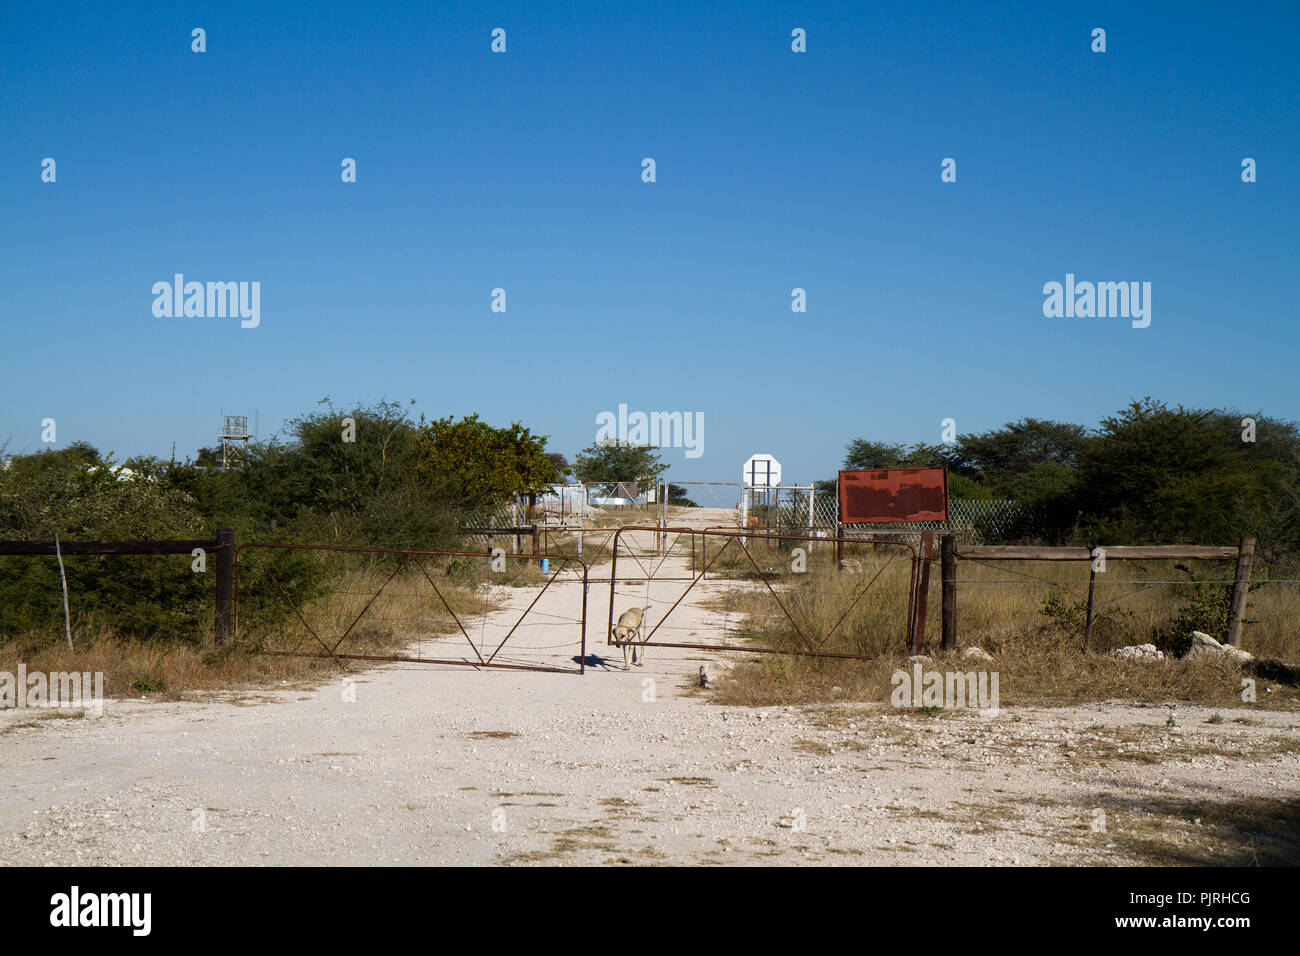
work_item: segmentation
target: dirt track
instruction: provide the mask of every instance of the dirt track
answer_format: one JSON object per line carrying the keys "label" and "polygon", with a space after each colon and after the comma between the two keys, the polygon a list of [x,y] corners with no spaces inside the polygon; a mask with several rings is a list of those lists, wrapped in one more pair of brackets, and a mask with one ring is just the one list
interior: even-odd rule
{"label": "dirt track", "polygon": [[[1240,808],[1295,797],[1300,785],[1294,714],[1222,710],[1225,723],[1208,725],[1209,710],[1180,707],[1170,729],[1168,709],[1122,704],[935,718],[872,707],[742,709],[717,707],[686,689],[707,654],[653,649],[645,666],[624,673],[620,651],[602,642],[608,591],[594,586],[589,653],[608,659],[579,676],[422,665],[383,666],[358,674],[353,702],[340,684],[189,702],[108,701],[103,718],[30,720],[32,712],[0,712],[0,864],[99,864],[774,863],[1144,863],[1187,846],[1190,861],[1252,862],[1243,852],[1292,853],[1296,846],[1253,831],[1241,840]],[[718,628],[716,613],[686,605],[672,616],[678,629]],[[521,634],[520,650],[552,643],[553,627]],[[509,599],[515,608],[531,594],[521,590]]]}

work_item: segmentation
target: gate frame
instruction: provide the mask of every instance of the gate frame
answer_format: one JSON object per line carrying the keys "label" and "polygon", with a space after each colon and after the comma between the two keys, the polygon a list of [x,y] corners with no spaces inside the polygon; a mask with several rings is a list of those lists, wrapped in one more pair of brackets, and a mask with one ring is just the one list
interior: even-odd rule
{"label": "gate frame", "polygon": [[[482,552],[254,542],[245,542],[234,553],[234,592],[232,633],[238,641],[238,617],[242,553],[245,548],[398,554],[405,558],[380,586],[328,653],[261,650],[265,655],[282,656],[449,665],[581,675],[585,674],[587,602],[589,587],[587,564],[579,558],[557,555],[522,554],[506,555],[506,559],[547,560],[579,565],[582,569],[582,594],[580,623],[579,662],[577,669],[545,666],[493,663],[494,659],[563,569],[558,565],[486,661],[418,558],[424,556],[469,557],[490,560],[498,556],[491,552]],[[480,660],[470,661],[435,658],[416,658],[404,655],[339,654],[335,652],[386,586],[415,556],[417,565]],[[325,644],[306,622],[295,604],[284,594],[284,600],[297,616],[304,628],[325,648]]]}
{"label": "gate frame", "polygon": [[[695,534],[702,530],[697,528],[656,526],[650,527],[628,525],[561,531],[554,529],[560,534],[591,535],[604,535],[604,541],[593,555],[588,555],[593,563],[599,560],[615,541],[618,532],[624,530],[656,532],[656,543],[653,551],[644,553],[657,558],[656,569],[661,567],[676,546],[682,534]],[[636,580],[690,581],[694,573],[694,543],[692,538],[690,575],[684,576],[658,576],[652,570],[645,577]],[[560,554],[550,551],[549,537],[543,536],[543,551],[537,557],[547,557]],[[591,584],[610,583],[610,577],[588,578]],[[630,556],[640,564],[636,555],[629,552]],[[676,534],[672,541],[668,543],[668,536]]]}
{"label": "gate frame", "polygon": [[[785,654],[793,656],[801,656],[865,660],[875,659],[864,655],[818,651],[871,587],[893,558],[882,567],[844,610],[837,622],[815,647],[805,650],[793,650],[765,647],[738,647],[707,643],[661,643],[649,644],[649,640],[690,591],[703,579],[707,571],[729,545],[731,539],[820,541],[843,544],[844,539],[785,534],[738,529],[734,531],[687,528],[663,528],[627,526],[617,532],[611,557],[609,612],[606,635],[607,646],[643,646],[741,652]],[[711,560],[705,561],[702,555],[702,568],[658,622],[643,639],[623,641],[614,639],[614,608],[617,583],[618,536],[624,531],[657,531],[698,534],[706,540],[710,537],[724,537],[730,539]],[[928,561],[928,553],[923,558],[923,549],[902,541],[859,537],[851,540],[861,544],[885,544],[912,553],[912,558],[908,591],[908,610],[905,637],[911,654],[918,635],[918,624],[924,628],[924,605],[918,606],[918,570],[923,561]],[[759,570],[760,578],[773,595],[801,641],[808,642],[768,580]],[[629,580],[659,580],[653,577]]]}

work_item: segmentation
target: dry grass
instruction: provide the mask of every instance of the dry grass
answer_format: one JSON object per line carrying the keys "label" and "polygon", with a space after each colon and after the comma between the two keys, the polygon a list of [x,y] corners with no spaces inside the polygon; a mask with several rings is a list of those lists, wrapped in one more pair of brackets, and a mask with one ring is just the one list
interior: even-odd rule
{"label": "dry grass", "polygon": [[[992,663],[971,662],[956,655],[936,655],[924,670],[998,672],[1000,706],[1059,705],[1120,698],[1148,702],[1175,701],[1228,707],[1241,706],[1242,670],[1231,663],[1209,660],[1168,660],[1151,665],[1120,661],[1101,653],[1083,654],[1071,645],[1035,637],[1018,644],[1007,642]],[[741,662],[718,680],[713,700],[727,705],[758,706],[835,701],[889,701],[892,673],[910,667],[901,656],[865,661],[857,661],[766,655],[756,660]],[[1257,707],[1269,709],[1300,708],[1300,693],[1297,688],[1256,679]]]}
{"label": "dry grass", "polygon": [[[887,655],[904,648],[910,567],[906,552],[858,546],[849,547],[845,558],[858,563],[860,573],[835,573],[833,549],[825,544],[804,555],[806,571],[796,571],[789,551],[764,542],[749,542],[743,551],[737,543],[722,550],[713,538],[709,543],[711,565],[705,580],[723,586],[723,590],[704,604],[724,614],[735,633],[729,636],[780,649],[876,656]],[[765,579],[772,584],[772,591],[760,582]]]}
{"label": "dry grass", "polygon": [[[1243,679],[1254,678],[1258,706],[1288,708],[1300,705],[1300,693],[1283,668],[1256,671],[1222,660],[1168,658],[1152,665],[1117,660],[1108,652],[1125,644],[1161,641],[1182,602],[1171,585],[1113,584],[1099,590],[1098,604],[1107,614],[1095,623],[1089,650],[1085,654],[1080,633],[1041,612],[1047,596],[1064,593],[1052,581],[1078,592],[1080,568],[1053,562],[1003,562],[999,565],[962,564],[958,580],[978,577],[999,583],[959,585],[959,645],[980,647],[994,655],[994,662],[982,664],[932,651],[927,669],[999,672],[1001,705],[1058,704],[1118,698],[1152,702],[1173,700],[1230,706],[1242,704]],[[817,646],[827,651],[862,655],[866,661],[767,655],[741,662],[718,682],[715,695],[718,702],[751,706],[838,700],[889,700],[891,674],[904,665],[908,563],[900,558],[886,568],[887,550],[851,545],[848,554],[861,570],[835,572],[829,547],[809,554],[807,573],[790,572],[790,553],[753,543],[749,552],[723,553],[714,567],[747,583],[729,587],[707,603],[729,619],[733,643],[796,650]],[[1259,657],[1300,667],[1300,586],[1278,584],[1253,591],[1242,646]],[[1180,580],[1171,562],[1127,562],[1110,567],[1111,582]],[[942,640],[938,574],[932,575],[926,635],[927,648],[937,648]],[[755,563],[776,588],[776,595],[756,584]],[[1229,564],[1200,570],[1203,577],[1223,577]],[[880,570],[879,579],[863,594],[863,585]],[[1121,600],[1102,604],[1127,591]]]}
{"label": "dry grass", "polygon": [[288,683],[297,687],[339,672],[340,667],[323,661],[252,654],[239,645],[217,651],[209,645],[143,641],[123,636],[106,627],[78,629],[72,651],[64,642],[41,635],[27,635],[0,645],[0,670],[15,672],[20,662],[26,664],[28,671],[104,673],[104,694],[115,697],[136,697],[159,694],[173,698],[185,692],[251,688]]}
{"label": "dry grass", "polygon": [[[959,642],[980,645],[991,651],[1001,635],[1048,623],[1041,610],[1047,597],[1055,595],[1068,602],[1086,600],[1088,571],[1086,564],[1012,561],[990,562],[963,561],[959,565],[958,580],[992,582],[959,584]],[[1173,584],[1137,583],[1187,580],[1174,561],[1111,561],[1105,574],[1098,574],[1095,603],[1098,614],[1092,634],[1092,648],[1103,650],[1134,643],[1156,643],[1184,601]],[[1241,647],[1258,657],[1278,660],[1293,666],[1300,666],[1300,584],[1265,584],[1250,592]],[[941,638],[939,574],[932,572],[926,635],[927,646],[936,646]],[[1230,581],[1233,575],[1232,562],[1188,562],[1196,574],[1205,581]],[[1296,578],[1296,573],[1281,570],[1273,572],[1276,578]],[[1082,627],[1073,635],[1078,647],[1082,647]]]}
{"label": "dry grass", "polygon": [[367,610],[366,605],[388,575],[372,567],[351,569],[339,577],[324,596],[300,609],[304,620],[322,640],[316,641],[292,612],[272,627],[241,627],[238,641],[216,649],[210,632],[196,636],[192,643],[138,640],[91,621],[74,627],[74,648],[70,650],[61,634],[28,634],[0,643],[0,669],[15,673],[20,662],[31,672],[87,671],[104,673],[104,694],[117,697],[160,695],[172,699],[190,692],[255,689],[270,686],[311,686],[363,668],[365,662],[282,656],[260,652],[325,653],[366,609],[337,652],[378,655],[402,652],[411,642],[450,632],[455,626],[447,605],[461,618],[486,613],[494,605],[476,583],[434,578],[446,604],[437,595],[419,570],[407,570],[391,580]]}

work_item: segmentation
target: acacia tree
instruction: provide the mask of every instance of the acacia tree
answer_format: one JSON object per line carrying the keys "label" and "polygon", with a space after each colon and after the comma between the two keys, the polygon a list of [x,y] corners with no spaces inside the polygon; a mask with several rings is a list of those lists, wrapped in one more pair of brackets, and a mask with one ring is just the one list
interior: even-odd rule
{"label": "acacia tree", "polygon": [[611,494],[619,482],[635,482],[639,484],[654,481],[668,469],[667,463],[660,462],[657,452],[650,446],[636,445],[624,442],[608,441],[595,443],[577,454],[573,470],[581,482],[601,486],[604,494]]}
{"label": "acacia tree", "polygon": [[1246,533],[1267,535],[1267,544],[1295,547],[1297,526],[1293,510],[1287,519],[1285,501],[1295,501],[1295,481],[1300,435],[1294,423],[1256,416],[1257,441],[1242,440],[1241,416],[1231,412],[1170,406],[1147,397],[1102,420],[1097,437],[1087,445],[1079,459],[1079,501],[1085,530],[1100,542],[1175,542],[1231,544]]}
{"label": "acacia tree", "polygon": [[951,452],[947,447],[919,443],[910,446],[902,443],[875,442],[864,439],[855,439],[848,443],[843,467],[847,470],[866,470],[913,467],[940,467],[951,464]]}
{"label": "acacia tree", "polygon": [[1025,418],[979,434],[964,434],[959,437],[949,456],[949,464],[960,472],[976,478],[982,483],[1008,494],[1016,483],[1042,469],[1074,469],[1089,439],[1087,428],[1078,425],[1031,418]]}

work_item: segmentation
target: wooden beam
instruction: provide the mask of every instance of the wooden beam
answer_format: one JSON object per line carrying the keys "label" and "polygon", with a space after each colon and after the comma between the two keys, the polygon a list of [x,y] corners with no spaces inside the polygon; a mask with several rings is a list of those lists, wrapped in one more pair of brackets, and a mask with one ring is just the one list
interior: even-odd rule
{"label": "wooden beam", "polygon": [[1238,549],[1234,547],[1183,545],[1169,545],[1167,546],[1112,546],[1104,548],[1107,560],[1147,560],[1151,559],[1202,560],[1221,560],[1236,559]]}
{"label": "wooden beam", "polygon": [[[1238,558],[1238,547],[1184,545],[1162,546],[1108,546],[1103,548],[1108,560],[1225,560]],[[1092,561],[1091,549],[1084,547],[991,546],[961,546],[958,551],[958,559],[1061,561]]]}
{"label": "wooden beam", "polygon": [[[212,550],[218,548],[219,540],[135,540],[131,541],[59,541],[59,547],[63,555],[137,555],[160,554],[188,554],[197,548]],[[0,555],[25,556],[56,555],[55,541],[0,541]]]}

